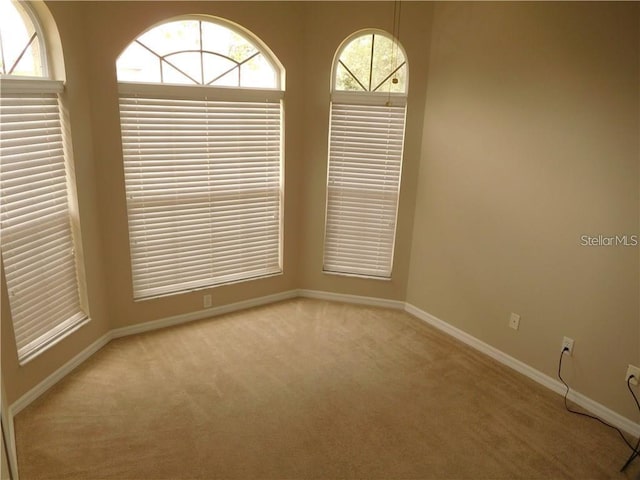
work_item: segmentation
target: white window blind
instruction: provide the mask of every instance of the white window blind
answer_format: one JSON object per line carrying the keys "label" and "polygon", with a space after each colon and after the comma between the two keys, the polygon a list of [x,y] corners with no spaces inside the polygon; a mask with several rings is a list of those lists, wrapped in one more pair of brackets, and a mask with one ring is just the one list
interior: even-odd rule
{"label": "white window blind", "polygon": [[171,98],[145,93],[125,93],[121,83],[120,109],[134,294],[137,299],[281,273],[281,108],[280,92],[276,92],[276,98],[260,101],[230,101],[195,98],[196,87],[188,87],[191,98]]}
{"label": "white window blind", "polygon": [[324,260],[324,270],[329,272],[380,277],[391,277],[404,136],[405,106],[394,106],[341,103],[333,101],[331,108],[328,183]]}
{"label": "white window blind", "polygon": [[25,361],[82,323],[88,317],[81,308],[67,195],[67,183],[60,113],[57,90],[62,89],[59,82],[41,80],[23,84],[36,93],[10,93],[10,88],[3,88],[0,104],[0,163],[2,252],[19,359]]}

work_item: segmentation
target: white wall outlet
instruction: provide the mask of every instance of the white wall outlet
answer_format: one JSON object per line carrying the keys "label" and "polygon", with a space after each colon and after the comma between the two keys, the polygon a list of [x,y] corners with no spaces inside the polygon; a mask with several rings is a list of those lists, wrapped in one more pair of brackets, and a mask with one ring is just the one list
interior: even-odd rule
{"label": "white wall outlet", "polygon": [[633,385],[637,385],[639,384],[640,376],[640,368],[636,366],[629,364],[628,367],[625,378],[625,382],[628,381],[628,380],[631,375],[635,376],[628,382]]}
{"label": "white wall outlet", "polygon": [[574,339],[568,337],[564,337],[562,343],[561,351],[564,351],[565,348],[569,348],[567,353],[570,357],[572,355],[574,346]]}
{"label": "white wall outlet", "polygon": [[515,313],[511,313],[510,315],[509,322],[509,327],[515,330],[518,330],[519,328],[520,319],[520,315],[519,315]]}
{"label": "white wall outlet", "polygon": [[211,294],[207,294],[203,295],[203,306],[204,308],[208,308],[212,306],[212,299]]}

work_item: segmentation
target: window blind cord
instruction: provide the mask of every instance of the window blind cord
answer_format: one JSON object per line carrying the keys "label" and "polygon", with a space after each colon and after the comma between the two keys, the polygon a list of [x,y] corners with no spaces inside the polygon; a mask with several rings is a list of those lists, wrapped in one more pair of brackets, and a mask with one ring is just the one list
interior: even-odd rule
{"label": "window blind cord", "polygon": [[[571,413],[595,420],[608,427],[618,432],[619,435],[632,452],[630,457],[620,471],[624,471],[635,458],[640,455],[640,451],[638,449],[640,446],[640,437],[637,441],[635,447],[629,442],[620,429],[595,416],[574,410],[570,408],[567,399],[570,389],[569,385],[567,383],[563,378],[561,374],[563,357],[565,352],[569,351],[568,347],[564,347],[560,355],[557,376],[564,385],[566,389],[563,399],[564,401],[565,409]],[[634,399],[639,411],[640,411],[640,404],[635,394],[630,386],[630,381],[633,376],[629,376],[627,380],[627,385]]]}
{"label": "window blind cord", "polygon": [[[399,46],[397,42],[399,41],[400,31],[401,0],[394,1],[393,16],[393,25],[392,34],[394,38],[394,41],[392,45],[392,56],[391,60],[392,64],[392,71],[395,71],[397,67],[398,53]],[[391,85],[398,82],[397,78],[394,73],[394,77],[389,85],[387,96],[387,106],[392,106],[391,97]]]}

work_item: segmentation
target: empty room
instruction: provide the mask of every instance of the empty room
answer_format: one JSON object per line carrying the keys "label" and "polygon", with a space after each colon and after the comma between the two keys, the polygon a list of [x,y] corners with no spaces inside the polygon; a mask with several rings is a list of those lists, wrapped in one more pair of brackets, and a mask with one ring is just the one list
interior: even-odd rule
{"label": "empty room", "polygon": [[223,479],[640,479],[640,117],[640,2],[212,1],[0,1],[0,166],[2,479],[156,480]]}

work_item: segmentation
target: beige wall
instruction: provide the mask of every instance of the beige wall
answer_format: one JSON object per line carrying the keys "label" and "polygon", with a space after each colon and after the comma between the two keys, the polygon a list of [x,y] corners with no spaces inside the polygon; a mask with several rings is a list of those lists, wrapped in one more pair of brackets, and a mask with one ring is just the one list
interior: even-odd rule
{"label": "beige wall", "polygon": [[[447,3],[435,7],[423,141],[407,301],[555,378],[561,340],[566,335],[575,339],[574,357],[565,362],[567,377],[578,391],[630,418],[639,419],[624,382],[627,363],[639,362],[639,247],[580,247],[580,235],[639,234],[639,133],[638,4],[568,3],[515,4]],[[523,317],[517,333],[506,326],[511,311]]]}
{"label": "beige wall", "polygon": [[[634,414],[622,384],[623,364],[640,362],[638,249],[589,249],[577,246],[582,233],[637,232],[639,217],[638,178],[638,5],[629,4],[439,4],[403,1],[400,37],[409,57],[410,83],[402,188],[392,281],[377,281],[322,274],[330,69],[335,51],[344,38],[360,28],[392,29],[393,3],[267,2],[55,2],[46,3],[59,31],[66,69],[67,91],[65,101],[71,121],[91,323],[23,367],[18,367],[4,280],[2,285],[2,374],[10,404],[110,329],[201,310],[203,293],[211,293],[216,306],[297,288],[406,300],[553,376],[562,335],[576,338],[576,356],[568,363],[577,389],[628,417]],[[286,100],[284,275],[135,303],[132,294],[115,69],[116,56],[142,31],[167,18],[188,13],[215,15],[240,24],[265,41],[287,71]],[[522,314],[521,330],[515,333],[505,326],[510,310]]]}

